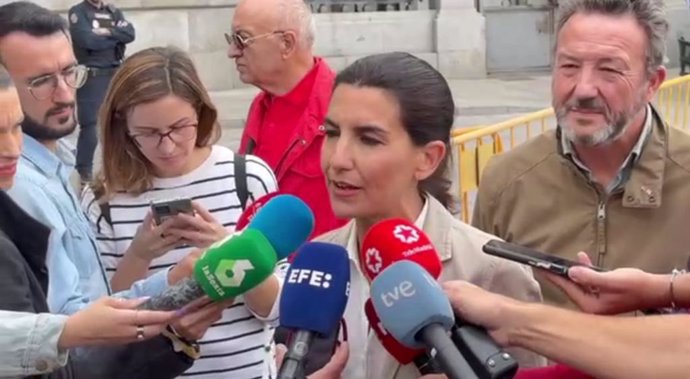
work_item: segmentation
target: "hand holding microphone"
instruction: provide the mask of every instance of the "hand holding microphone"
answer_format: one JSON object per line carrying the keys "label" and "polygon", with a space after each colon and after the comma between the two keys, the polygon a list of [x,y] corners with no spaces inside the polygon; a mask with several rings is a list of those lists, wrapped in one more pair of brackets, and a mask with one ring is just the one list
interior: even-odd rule
{"label": "hand holding microphone", "polygon": [[455,347],[448,334],[455,322],[453,311],[446,297],[436,281],[423,269],[415,263],[408,261],[401,261],[392,265],[382,272],[371,284],[371,296],[374,307],[384,326],[396,339],[409,348],[432,348],[436,350],[435,358],[445,373],[450,379],[469,379],[478,378],[468,363]]}
{"label": "hand holding microphone", "polygon": [[[362,250],[365,256],[360,258],[364,263],[364,270],[369,278],[375,278],[380,271],[399,261],[408,261],[415,262],[436,280],[440,277],[442,266],[439,256],[428,237],[424,232],[408,221],[403,219],[389,219],[374,225],[368,232],[364,239]],[[469,363],[476,375],[483,379],[491,379],[511,377],[517,369],[517,365],[510,355],[502,351],[483,329],[456,320],[456,324],[451,329],[452,341]],[[400,345],[389,335],[382,336],[377,333],[384,346],[399,362],[404,363],[413,355],[412,351]],[[416,355],[415,363],[422,374],[426,374],[440,372],[434,359],[429,359],[427,354]]]}
{"label": "hand holding microphone", "polygon": [[227,237],[208,248],[195,264],[193,277],[181,280],[178,284],[167,288],[161,295],[151,298],[141,306],[142,309],[159,310],[172,310],[179,309],[199,298],[207,296],[214,301],[220,301],[241,295],[259,285],[273,273],[276,263],[303,243],[312,232],[314,223],[313,214],[306,204],[296,197],[289,195],[281,195],[274,198],[258,211],[245,231]]}

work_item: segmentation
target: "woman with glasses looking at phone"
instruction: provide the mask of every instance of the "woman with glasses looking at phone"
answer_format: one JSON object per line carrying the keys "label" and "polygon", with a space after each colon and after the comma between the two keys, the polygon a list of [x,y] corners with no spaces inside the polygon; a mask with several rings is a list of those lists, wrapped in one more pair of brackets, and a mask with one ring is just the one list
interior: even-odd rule
{"label": "woman with glasses looking at phone", "polygon": [[[220,134],[216,111],[188,54],[174,48],[149,48],[133,55],[125,61],[113,79],[100,114],[103,170],[97,175],[93,190],[87,191],[82,202],[97,234],[104,263],[114,289],[128,288],[134,281],[170,267],[198,248],[205,248],[231,233],[243,209],[235,187],[234,161],[237,157],[230,149],[215,144]],[[187,373],[186,377],[225,378],[230,372],[233,378],[252,378],[265,376],[274,364],[267,351],[271,349],[273,330],[270,324],[277,319],[277,298],[282,280],[275,274],[256,288],[232,302],[201,305],[198,320],[191,320],[185,325],[173,324],[174,332],[188,339],[199,339],[201,357]],[[266,164],[256,157],[246,156],[246,184],[249,202],[277,189],[276,179]],[[180,213],[157,224],[151,210],[151,203],[181,198],[192,199],[193,214]]]}

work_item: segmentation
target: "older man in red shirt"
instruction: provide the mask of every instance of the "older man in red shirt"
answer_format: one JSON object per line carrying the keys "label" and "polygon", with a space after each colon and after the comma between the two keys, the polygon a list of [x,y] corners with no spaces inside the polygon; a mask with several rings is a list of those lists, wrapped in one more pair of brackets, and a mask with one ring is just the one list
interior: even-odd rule
{"label": "older man in red shirt", "polygon": [[345,221],[336,218],[331,207],[324,177],[320,165],[320,150],[325,135],[322,125],[328,109],[335,74],[323,59],[315,56],[312,51],[315,31],[314,21],[307,5],[301,0],[242,0],[236,7],[232,24],[232,34],[227,35],[229,46],[229,55],[235,62],[242,82],[254,85],[262,90],[252,103],[243,133],[239,152],[254,154],[266,161],[276,174],[281,192],[293,194],[306,202],[314,212],[316,221],[313,237],[343,225]]}

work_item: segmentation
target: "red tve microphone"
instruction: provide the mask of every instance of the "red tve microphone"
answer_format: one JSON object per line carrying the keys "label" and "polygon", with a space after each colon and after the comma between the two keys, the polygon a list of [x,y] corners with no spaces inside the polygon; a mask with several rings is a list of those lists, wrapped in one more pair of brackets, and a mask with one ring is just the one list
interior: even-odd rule
{"label": "red tve microphone", "polygon": [[236,224],[235,229],[237,231],[241,231],[248,225],[259,210],[264,205],[269,201],[275,197],[282,194],[278,191],[271,193],[269,193],[257,199],[250,204],[244,211],[240,216]]}
{"label": "red tve microphone", "polygon": [[[441,263],[436,251],[425,233],[408,221],[403,219],[389,219],[380,222],[371,227],[364,237],[360,254],[360,264],[365,275],[370,282],[381,272],[390,265],[401,260],[410,260],[422,266],[436,279],[441,275]],[[402,364],[414,363],[422,375],[441,373],[434,361],[429,357],[424,349],[411,349],[401,344],[386,331],[374,309],[371,299],[367,299],[364,308],[365,314],[370,326],[374,331],[378,339],[389,354]]]}
{"label": "red tve microphone", "polygon": [[427,270],[432,277],[439,279],[442,269],[441,261],[433,245],[426,234],[410,222],[403,219],[388,219],[378,223],[371,227],[364,237],[360,254],[360,264],[365,275],[370,282],[381,272],[390,265],[401,260],[407,260],[415,262]]}

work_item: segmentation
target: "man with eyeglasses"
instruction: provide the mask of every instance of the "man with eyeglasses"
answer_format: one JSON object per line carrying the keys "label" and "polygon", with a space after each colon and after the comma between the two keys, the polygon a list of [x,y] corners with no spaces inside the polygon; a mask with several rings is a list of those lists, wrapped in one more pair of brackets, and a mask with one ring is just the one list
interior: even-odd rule
{"label": "man with eyeglasses", "polygon": [[101,0],[84,0],[69,10],[69,22],[74,52],[79,63],[89,67],[88,80],[77,92],[78,114],[80,131],[77,144],[76,169],[80,176],[82,184],[92,181],[94,152],[98,143],[97,126],[97,116],[110,82],[115,72],[122,62],[127,44],[133,42],[135,38],[135,31],[133,25],[125,19],[121,11],[111,4],[106,4]]}
{"label": "man with eyeglasses", "polygon": [[343,225],[344,221],[336,218],[331,208],[323,174],[320,167],[320,151],[324,136],[323,123],[330,99],[335,74],[322,58],[315,57],[312,50],[315,36],[315,24],[309,8],[302,0],[243,0],[238,3],[232,22],[232,34],[225,34],[229,47],[228,56],[234,60],[241,80],[263,90],[252,102],[241,141],[240,154],[253,154],[263,159],[275,171],[280,191],[298,196],[308,204],[315,214],[314,237]]}
{"label": "man with eyeglasses", "polygon": [[[88,303],[111,293],[108,281],[102,266],[94,235],[69,180],[74,164],[74,156],[61,138],[75,131],[75,91],[85,83],[87,68],[78,64],[71,45],[66,22],[57,14],[30,2],[21,1],[0,6],[0,62],[5,65],[16,86],[24,115],[22,126],[24,135],[24,147],[18,166],[15,184],[8,193],[27,213],[52,229],[47,264],[51,275],[48,293],[48,303],[52,312],[70,315],[85,307]],[[117,295],[125,297],[153,296],[163,291],[169,284],[191,274],[191,264],[184,261],[169,271],[163,271],[135,284],[129,291]]]}

